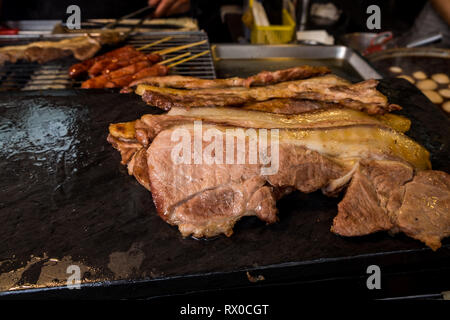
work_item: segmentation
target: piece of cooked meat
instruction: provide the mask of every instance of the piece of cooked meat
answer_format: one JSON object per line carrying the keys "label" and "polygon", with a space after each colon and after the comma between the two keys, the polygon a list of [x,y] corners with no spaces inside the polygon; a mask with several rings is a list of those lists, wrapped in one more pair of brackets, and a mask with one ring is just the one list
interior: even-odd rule
{"label": "piece of cooked meat", "polygon": [[164,110],[169,110],[173,107],[182,107],[186,108],[197,107],[242,106],[249,103],[269,100],[277,98],[307,99],[330,103],[336,103],[349,108],[365,111],[370,114],[381,114],[400,109],[397,105],[389,104],[387,98],[376,89],[378,82],[374,80],[369,80],[354,84],[333,75],[326,75],[309,79],[284,82],[263,87],[245,88],[208,89],[190,90],[185,90],[157,87],[145,85],[139,85],[136,90],[137,94],[142,95],[144,101],[150,105],[155,106]]}
{"label": "piece of cooked meat", "polygon": [[[145,56],[143,53],[137,50],[129,45],[124,47],[114,50],[103,55],[92,58],[93,62],[91,66],[86,70],[90,78],[94,77],[100,74],[110,65],[115,62],[126,60],[127,61],[133,61],[133,63],[138,62],[133,60],[137,58],[141,58]],[[127,63],[125,66],[129,65],[131,63]]]}
{"label": "piece of cooked meat", "polygon": [[[69,68],[69,76],[75,79],[88,73],[89,69],[91,69],[95,64],[103,66],[104,63],[105,67],[112,59],[134,56],[140,54],[133,46],[127,45],[98,56],[87,59],[81,62],[77,63],[73,65]],[[107,60],[104,62],[102,61]]]}
{"label": "piece of cooked meat", "polygon": [[108,74],[115,70],[116,70],[134,63],[141,61],[147,60],[151,62],[152,64],[156,64],[162,60],[161,56],[157,54],[145,54],[145,55],[134,57],[130,59],[125,58],[123,59],[114,59],[108,64],[106,66],[101,72],[104,74]]}
{"label": "piece of cooked meat", "polygon": [[120,152],[121,156],[121,162],[123,165],[127,165],[136,152],[142,148],[142,146],[137,140],[133,139],[124,139],[115,137],[110,134],[109,134],[107,138],[107,141],[116,149]]}
{"label": "piece of cooked meat", "polygon": [[168,73],[169,69],[167,66],[158,64],[152,65],[152,62],[149,60],[143,60],[145,61],[140,61],[122,68],[114,70],[109,73],[94,77],[87,80],[82,83],[81,88],[85,89],[98,88],[114,88],[127,86],[132,80],[144,77],[149,74],[158,75],[163,75]]}
{"label": "piece of cooked meat", "polygon": [[[112,130],[108,139],[122,154],[122,163],[128,164],[128,170],[146,189],[151,190],[158,213],[167,222],[177,226],[184,236],[193,235],[197,237],[212,236],[222,233],[230,236],[234,225],[242,216],[253,215],[268,223],[277,221],[276,201],[281,195],[296,189],[306,193],[321,189],[328,195],[334,195],[349,183],[346,193],[338,208],[338,214],[334,220],[332,231],[343,236],[363,235],[379,231],[403,232],[409,236],[422,241],[434,249],[439,248],[441,239],[450,235],[450,178],[447,173],[425,170],[430,168],[428,152],[412,140],[394,130],[366,124],[356,124],[350,127],[317,128],[313,130],[289,129],[280,129],[279,140],[279,169],[275,174],[267,175],[260,174],[261,164],[173,164],[171,155],[174,145],[179,142],[172,140],[172,132],[181,128],[188,130],[193,138],[193,124],[175,125],[158,133],[148,148],[148,140],[143,144],[137,133],[148,125],[144,116],[135,123],[136,140],[113,137],[111,133],[118,135],[130,134],[130,124],[116,131]],[[214,108],[210,119],[206,119],[205,130],[212,128],[226,132],[227,128],[207,123],[219,115]],[[153,120],[159,117],[163,123],[167,114],[153,117],[151,125],[157,124]],[[174,110],[175,117],[186,111]],[[208,109],[198,109],[204,117]],[[254,119],[253,125],[262,119]],[[245,152],[249,152],[247,142]],[[266,124],[272,122],[266,119]]]}
{"label": "piece of cooked meat", "polygon": [[412,179],[414,174],[414,168],[410,165],[406,163],[395,161],[364,161],[359,162],[358,167],[353,176],[343,199],[338,206],[338,214],[335,218],[331,230],[339,235],[348,236],[358,236],[365,235],[379,231],[391,230],[394,226],[394,221],[390,216],[386,207],[390,194],[395,190],[399,188]]}
{"label": "piece of cooked meat", "polygon": [[259,102],[249,102],[244,104],[241,108],[247,110],[251,110],[271,113],[288,114],[296,114],[305,113],[313,111],[318,110],[333,108],[340,108],[344,107],[338,104],[320,101],[304,99],[280,98],[277,98]]}
{"label": "piece of cooked meat", "polygon": [[[288,150],[292,148],[306,154],[314,153],[335,160],[336,166],[342,169],[339,175],[331,177],[336,180],[347,172],[338,162],[343,163],[348,159],[369,158],[381,159],[379,158],[397,159],[401,161],[411,161],[415,165],[427,168],[428,158],[428,152],[422,151],[424,160],[414,160],[418,150],[405,151],[412,146],[399,140],[398,144],[382,141],[386,136],[386,131],[377,137],[377,130],[371,127],[361,126],[360,127],[304,131],[294,129],[294,133],[288,130],[280,130],[280,169],[295,164],[301,165],[297,161],[302,157],[298,155],[294,156],[282,155],[282,150]],[[172,165],[171,160],[171,147],[178,143],[171,140],[171,135],[176,126],[158,134],[147,150],[150,179],[152,181],[152,169],[155,174],[163,174],[169,170],[171,183],[164,179],[155,177],[158,185],[156,192],[167,192],[159,201],[164,202],[168,195],[176,191],[171,189],[194,185],[208,179],[210,175],[213,180],[221,175],[214,173],[215,166],[205,164],[200,166],[190,165]],[[241,170],[250,170],[244,165],[240,166],[236,165],[225,165],[224,172],[231,172],[237,168]],[[297,186],[296,188],[304,192],[317,190],[315,188],[305,186],[317,185],[310,181],[303,187]],[[320,172],[310,169],[309,173],[302,173],[303,177],[311,176],[319,176]],[[200,170],[204,176],[200,179],[190,176],[193,171]],[[402,150],[392,153],[391,147],[395,145],[400,146]],[[328,180],[316,188],[325,188],[331,181]],[[181,126],[193,133],[193,125]],[[271,177],[272,185],[277,181],[279,174]],[[278,182],[279,187],[288,187],[293,185]],[[292,178],[292,173],[286,173],[286,179]],[[251,165],[252,170],[259,169],[258,165]],[[308,167],[309,162],[301,164]],[[152,192],[156,191],[152,183]],[[204,125],[204,130],[211,126]],[[187,178],[190,182],[182,181]],[[398,141],[398,137],[392,139]],[[154,159],[154,164],[150,159]],[[290,160],[294,164],[289,164]],[[167,167],[163,164],[167,162]],[[217,125],[212,127],[219,128]],[[160,163],[156,162],[158,158]],[[355,141],[351,141],[354,137]]]}
{"label": "piece of cooked meat", "polygon": [[135,137],[135,122],[137,121],[129,121],[131,122],[126,122],[111,124],[109,126],[109,131],[112,136],[117,138],[126,139],[134,139]]}
{"label": "piece of cooked meat", "polygon": [[[346,168],[335,162],[303,147],[280,143],[279,172],[271,176],[260,176],[261,164],[207,164],[197,165],[183,164],[173,165],[171,154],[172,148],[176,143],[171,140],[173,128],[160,133],[147,150],[147,160],[150,184],[154,201],[158,212],[162,218],[170,224],[177,225],[181,233],[185,236],[192,234],[197,237],[214,236],[223,233],[230,235],[235,222],[245,215],[255,215],[268,223],[276,222],[276,199],[274,189],[294,186],[304,192],[309,192],[319,189],[346,172]],[[193,135],[193,128],[186,127]]]}
{"label": "piece of cooked meat", "polygon": [[[289,115],[306,113],[311,112],[316,112],[320,110],[343,108],[345,107],[336,103],[331,103],[313,100],[301,99],[285,99],[282,98],[278,99],[273,99],[261,102],[257,102],[244,104],[241,108],[245,110],[250,110],[270,113],[285,114]],[[405,132],[409,130],[412,122],[406,117],[389,113],[381,114],[374,115],[377,119],[387,124],[398,131]],[[364,108],[359,109],[355,107],[355,110],[364,111]]]}
{"label": "piece of cooked meat", "polygon": [[397,211],[393,213],[396,230],[403,232],[409,236],[422,241],[434,250],[438,249],[441,245],[440,241],[444,238],[450,236],[450,175],[441,171],[426,170],[417,173],[413,180],[404,185],[405,186],[396,192],[403,195],[402,201],[397,200],[393,206],[390,202],[390,209],[398,207]]}
{"label": "piece of cooked meat", "polygon": [[428,170],[420,171],[415,174],[412,167],[404,163],[389,161],[362,161],[358,169],[354,175],[343,199],[338,206],[338,214],[335,218],[331,230],[336,233],[345,236],[359,236],[381,231],[402,232],[411,237],[420,240],[434,250],[438,249],[441,245],[441,239],[450,236],[450,175],[444,172]]}
{"label": "piece of cooked meat", "polygon": [[[394,159],[407,162],[420,169],[430,169],[429,152],[407,136],[390,128],[387,122],[370,123],[375,120],[369,116],[350,110],[325,111],[321,113],[289,119],[282,115],[277,118],[272,118],[266,114],[258,116],[250,116],[251,120],[247,120],[249,111],[243,111],[241,116],[235,114],[235,118],[230,116],[233,112],[219,108],[200,108],[189,111],[173,109],[173,113],[181,112],[195,114],[195,117],[185,117],[166,115],[145,115],[134,123],[121,123],[110,126],[110,139],[119,140],[120,144],[116,142],[112,145],[122,153],[122,164],[127,164],[131,157],[140,148],[136,144],[137,140],[141,147],[147,147],[150,143],[161,131],[184,124],[191,124],[196,120],[201,120],[206,123],[232,126],[242,118],[249,128],[283,129],[280,134],[293,144],[317,151],[328,156],[348,159],[355,158],[383,158]],[[134,140],[129,138],[134,129]],[[126,129],[134,126],[132,130]],[[353,119],[349,118],[353,113]],[[313,123],[312,127],[307,123]],[[195,113],[199,111],[201,115]],[[333,121],[333,117],[338,119]],[[331,194],[331,190],[326,191]]]}
{"label": "piece of cooked meat", "polygon": [[[277,128],[288,129],[328,128],[349,126],[365,124],[370,125],[377,125],[383,127],[387,126],[401,132],[409,130],[410,121],[403,117],[394,115],[384,116],[380,118],[371,116],[361,112],[349,109],[327,109],[306,113],[289,115],[281,114],[272,114],[263,112],[233,108],[221,108],[192,108],[188,110],[181,108],[173,108],[167,114],[159,115],[144,115],[137,122],[136,133],[136,137],[145,147],[161,131],[176,125],[187,124],[191,123],[196,120],[201,120],[206,122],[220,125],[237,126],[248,128],[260,128],[273,129]],[[123,129],[123,124],[112,125],[112,129]]]}
{"label": "piece of cooked meat", "polygon": [[148,172],[147,155],[146,148],[141,147],[140,149],[135,149],[133,154],[129,160],[127,164],[128,172],[129,174],[134,176],[138,182],[148,190],[151,191],[149,177]]}
{"label": "piece of cooked meat", "polygon": [[224,79],[216,79],[210,80],[187,76],[176,75],[163,77],[149,77],[138,80],[131,83],[130,87],[136,86],[140,84],[146,84],[160,87],[164,87],[186,89],[199,89],[237,87],[248,87],[258,85],[268,85],[286,81],[298,80],[326,74],[332,72],[326,67],[321,66],[317,67],[305,65],[282,70],[272,71],[263,71],[253,76],[246,78],[242,78],[236,77]]}
{"label": "piece of cooked meat", "polygon": [[[279,152],[279,171],[272,175],[260,175],[261,164],[208,164],[194,165],[182,163],[175,165],[171,162],[171,148],[174,144],[171,138],[174,128],[161,132],[146,151],[150,187],[158,212],[164,220],[173,225],[177,225],[183,236],[192,235],[197,237],[212,236],[222,233],[230,236],[234,225],[242,216],[253,215],[268,223],[274,223],[277,219],[276,201],[279,197],[278,189],[294,188],[302,192],[307,193],[322,189],[327,194],[336,192],[328,187],[344,177],[346,178],[334,187],[339,191],[350,179],[350,184],[344,198],[338,208],[338,213],[332,228],[333,232],[345,236],[363,235],[383,230],[400,231],[427,244],[434,249],[440,247],[440,240],[450,234],[450,214],[449,210],[450,188],[450,176],[438,171],[419,171],[414,178],[415,167],[399,159],[393,161],[391,155],[371,157],[361,151],[360,157],[332,156],[324,150],[317,152],[293,142],[292,138],[280,135]],[[404,188],[403,197],[397,196],[394,191]],[[194,131],[188,126],[182,126],[186,129]],[[367,145],[360,148],[370,150]]]}
{"label": "piece of cooked meat", "polygon": [[1,65],[8,61],[14,63],[20,60],[42,63],[71,55],[80,60],[88,59],[95,55],[100,49],[102,44],[117,41],[119,39],[115,31],[112,33],[107,33],[96,38],[89,36],[85,36],[75,37],[58,41],[43,41],[33,42],[25,45],[11,46],[7,46],[0,48],[0,65]]}

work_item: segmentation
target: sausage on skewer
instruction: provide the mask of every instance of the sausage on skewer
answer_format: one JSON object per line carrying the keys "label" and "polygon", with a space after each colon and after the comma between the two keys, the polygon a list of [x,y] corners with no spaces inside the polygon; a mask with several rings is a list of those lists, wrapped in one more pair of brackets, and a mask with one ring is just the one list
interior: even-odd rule
{"label": "sausage on skewer", "polygon": [[69,76],[75,79],[87,73],[88,71],[95,63],[105,59],[113,58],[113,57],[118,55],[122,55],[126,53],[130,53],[137,50],[133,46],[125,46],[120,48],[119,48],[106,53],[100,56],[94,57],[73,65],[69,69]]}
{"label": "sausage on skewer", "polygon": [[149,54],[147,55],[137,56],[130,59],[123,59],[111,62],[103,69],[102,74],[108,74],[115,70],[119,69],[138,62],[147,60],[154,64],[159,62],[163,59],[160,55],[156,54]]}
{"label": "sausage on skewer", "polygon": [[120,53],[111,57],[106,58],[96,62],[89,68],[88,73],[90,77],[94,77],[101,74],[106,67],[118,61],[129,61],[128,66],[129,65],[131,60],[136,59],[145,59],[145,54],[142,53],[136,50],[130,51],[132,50],[129,51]]}
{"label": "sausage on skewer", "polygon": [[[180,62],[186,61],[186,59],[174,63],[167,67],[162,64],[164,64],[175,61],[190,55],[190,53],[188,52],[181,55],[167,59],[157,64],[153,64],[150,60],[139,61],[130,65],[90,79],[83,82],[81,87],[86,89],[95,88],[107,88],[124,87],[137,80],[151,76],[162,76],[167,75],[170,67],[174,66]],[[159,55],[154,55],[154,59],[158,58]]]}
{"label": "sausage on skewer", "polygon": [[[76,79],[85,74],[89,71],[91,76],[95,76],[106,70],[106,72],[115,70],[131,63],[123,62],[125,61],[129,61],[131,57],[146,56],[139,51],[172,39],[170,36],[138,48],[137,49],[129,45],[116,49],[97,57],[92,58],[71,66],[69,72],[70,77]],[[204,44],[206,40],[171,48],[169,48],[153,52],[149,58],[147,54],[147,57],[150,61],[155,62],[155,57],[159,62],[161,58],[156,55],[160,56],[180,50]],[[115,63],[121,60],[125,60],[116,65]],[[108,63],[105,61],[99,62],[106,59],[110,60]]]}
{"label": "sausage on skewer", "polygon": [[145,68],[151,66],[151,62],[147,61],[140,61],[130,65],[113,71],[108,74],[103,74],[99,76],[89,79],[83,82],[81,88],[85,88],[89,89],[94,88],[104,88],[106,84],[109,80],[122,77],[128,75],[132,75]]}
{"label": "sausage on skewer", "polygon": [[109,88],[124,87],[134,81],[145,77],[154,76],[163,76],[167,75],[169,71],[168,67],[164,65],[157,64],[143,69],[134,74],[121,76],[121,77],[112,78],[105,84],[104,88]]}

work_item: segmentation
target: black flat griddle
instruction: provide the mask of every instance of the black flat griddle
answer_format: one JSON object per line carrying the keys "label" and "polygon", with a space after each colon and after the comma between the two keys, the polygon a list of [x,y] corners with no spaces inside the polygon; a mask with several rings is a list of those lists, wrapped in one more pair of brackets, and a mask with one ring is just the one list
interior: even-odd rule
{"label": "black flat griddle", "polygon": [[[319,192],[307,195],[296,192],[278,202],[280,222],[268,226],[252,216],[238,222],[231,237],[220,236],[210,240],[183,239],[175,227],[170,226],[157,217],[150,193],[136,182],[120,163],[120,154],[106,142],[109,123],[133,120],[146,113],[157,113],[157,109],[146,106],[137,95],[98,90],[71,90],[66,91],[10,92],[0,94],[0,285],[2,297],[146,297],[179,294],[197,291],[317,281],[356,277],[356,285],[365,288],[366,267],[376,263],[385,274],[424,272],[432,275],[450,271],[450,241],[444,240],[442,248],[435,252],[420,243],[401,234],[393,236],[384,233],[352,238],[339,237],[329,231],[340,198],[327,198]],[[401,113],[413,120],[410,135],[431,151],[433,168],[450,172],[449,155],[450,133],[449,120],[441,110],[430,102],[413,86],[401,79],[381,80],[379,89],[404,108]],[[73,263],[81,266],[82,290],[69,290],[65,286],[68,275],[65,268]],[[264,281],[250,282],[246,271],[252,276],[263,275]],[[371,297],[383,296],[383,290],[365,291]]]}

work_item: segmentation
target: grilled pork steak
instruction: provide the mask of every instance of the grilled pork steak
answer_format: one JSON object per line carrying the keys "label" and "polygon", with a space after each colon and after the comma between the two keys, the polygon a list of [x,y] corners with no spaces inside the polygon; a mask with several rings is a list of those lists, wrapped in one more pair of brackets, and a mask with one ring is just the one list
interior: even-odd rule
{"label": "grilled pork steak", "polygon": [[[348,169],[326,157],[300,146],[280,143],[279,148],[279,170],[276,174],[267,176],[261,175],[261,164],[173,164],[171,153],[176,143],[171,139],[174,128],[160,132],[147,150],[147,159],[150,187],[157,210],[161,217],[170,224],[177,225],[181,233],[185,236],[192,234],[196,237],[209,237],[223,233],[231,236],[233,225],[243,216],[254,215],[269,223],[275,222],[277,212],[275,204],[280,191],[290,187],[306,192],[311,192],[326,186],[331,181],[345,174]],[[193,128],[186,127],[193,136]],[[245,153],[248,157],[248,148]]]}
{"label": "grilled pork steak", "polygon": [[[439,248],[441,239],[450,235],[450,176],[443,172],[427,170],[415,172],[419,161],[413,166],[400,156],[386,155],[384,160],[380,159],[381,155],[374,153],[373,160],[361,142],[360,158],[340,158],[336,155],[324,156],[331,151],[324,148],[320,154],[282,135],[279,147],[279,171],[273,175],[260,175],[261,164],[173,164],[171,155],[175,142],[170,138],[177,126],[160,132],[149,147],[139,146],[132,140],[118,142],[111,136],[107,139],[124,154],[123,163],[128,163],[128,169],[144,187],[151,191],[158,212],[163,219],[172,225],[176,225],[184,236],[208,237],[223,233],[231,236],[233,225],[243,216],[253,215],[268,223],[277,221],[276,201],[284,194],[296,189],[306,193],[322,189],[325,194],[334,195],[350,182],[344,197],[338,207],[338,214],[334,220],[332,231],[343,236],[358,236],[380,231],[403,232],[409,236],[424,242],[433,249]],[[401,156],[406,151],[398,151]]]}

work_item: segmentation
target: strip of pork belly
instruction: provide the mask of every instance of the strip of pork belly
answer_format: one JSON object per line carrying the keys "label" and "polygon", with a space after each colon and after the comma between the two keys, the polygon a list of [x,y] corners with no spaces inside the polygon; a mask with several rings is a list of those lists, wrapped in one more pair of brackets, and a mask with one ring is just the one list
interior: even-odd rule
{"label": "strip of pork belly", "polygon": [[[354,167],[355,161],[362,159],[394,159],[401,162],[406,161],[401,157],[407,154],[406,158],[416,166],[426,168],[429,164],[428,153],[419,146],[413,147],[401,142],[397,145],[408,150],[398,151],[392,138],[384,139],[388,132],[378,132],[379,128],[368,126],[320,130],[279,130],[279,171],[272,175],[260,175],[262,164],[173,164],[171,153],[177,143],[171,140],[172,134],[177,129],[187,129],[193,139],[193,125],[184,125],[165,130],[158,134],[146,152],[149,171],[150,186],[155,204],[161,217],[169,223],[178,226],[183,235],[210,236],[222,233],[231,234],[234,223],[243,215],[255,215],[268,223],[276,220],[276,211],[272,210],[275,197],[265,196],[268,201],[267,208],[260,203],[254,207],[247,205],[256,193],[274,192],[279,188],[293,188],[306,193],[321,189],[329,193],[334,193],[328,187],[348,174]],[[228,195],[217,216],[215,209],[219,204],[213,205],[214,196],[223,193]],[[214,128],[226,133],[226,127],[204,125],[203,130]],[[344,181],[334,187],[340,189],[351,177],[351,173]],[[418,153],[422,153],[420,161],[417,157]],[[203,212],[199,208],[210,208]]]}
{"label": "strip of pork belly", "polygon": [[221,125],[236,126],[250,128],[260,128],[273,129],[277,128],[286,129],[302,129],[313,128],[318,129],[323,128],[342,127],[363,124],[368,124],[391,127],[396,130],[401,131],[405,131],[409,129],[410,121],[404,117],[393,115],[387,115],[374,117],[361,112],[349,109],[328,109],[307,113],[295,115],[273,114],[258,111],[244,110],[233,108],[193,108],[189,110],[181,108],[173,108],[168,114],[158,115],[143,115],[141,119],[136,121],[136,137],[145,147],[149,144],[159,132],[176,125],[191,123],[196,120],[200,120]]}
{"label": "strip of pork belly", "polygon": [[287,69],[274,71],[263,71],[253,76],[246,78],[241,78],[237,77],[222,79],[204,79],[193,77],[176,75],[161,77],[149,77],[132,82],[129,86],[132,87],[142,84],[146,84],[159,87],[164,87],[186,89],[200,89],[215,88],[240,87],[249,87],[255,85],[266,85],[273,84],[285,81],[297,80],[326,74],[332,72],[327,67],[319,66],[320,67],[310,66],[300,66]]}
{"label": "strip of pork belly", "polygon": [[[363,117],[360,113],[345,108],[338,104],[309,100],[279,99],[271,100],[247,105],[242,108],[219,107],[213,108],[192,108],[188,110],[183,108],[173,108],[166,114],[171,115],[195,116],[199,115],[203,118],[209,116],[218,117],[223,118],[233,114],[237,117],[242,116],[242,121],[246,120],[253,117],[259,118],[259,115],[266,114],[265,118],[272,117],[276,119],[283,119],[282,116],[274,115],[269,115],[266,113],[271,113],[287,115],[297,115],[306,114],[303,116],[308,117],[307,113],[316,113],[309,118],[312,120],[316,120],[321,117],[328,114],[324,111],[329,111],[328,115],[337,118],[342,117],[346,120],[355,115],[355,120],[359,119]],[[371,116],[388,126],[393,128],[398,131],[405,132],[409,130],[412,122],[407,118],[403,116],[394,114],[387,113],[385,114],[376,114]],[[246,114],[243,110],[259,111],[259,113],[250,113]],[[300,116],[295,116],[289,119],[296,121],[302,118]],[[288,101],[285,104],[283,101],[275,102],[273,100],[291,100],[293,104]],[[345,109],[343,112],[336,109]],[[365,110],[356,110],[360,112]],[[367,116],[363,118],[369,119]]]}
{"label": "strip of pork belly", "polygon": [[353,176],[349,186],[342,201],[338,204],[338,214],[335,218],[331,230],[339,235],[348,236],[359,236],[381,231],[402,232],[411,237],[421,241],[434,250],[438,249],[441,245],[441,240],[450,235],[450,175],[444,172],[428,170],[415,172],[411,166],[401,162],[391,161],[373,161],[362,160]]}
{"label": "strip of pork belly", "polygon": [[[183,108],[175,108],[170,110],[166,115],[173,116],[184,116],[198,118],[209,121],[215,121],[237,126],[261,128],[311,128],[315,127],[320,128],[325,127],[342,126],[358,124],[375,124],[388,126],[400,132],[405,132],[410,129],[411,121],[405,117],[393,114],[377,115],[370,116],[365,113],[350,109],[335,107],[331,107],[315,110],[307,113],[277,114],[271,114],[267,112],[260,112],[256,110],[221,107],[222,108],[194,108],[187,110]],[[229,123],[226,121],[235,121],[236,123]]]}
{"label": "strip of pork belly", "polygon": [[[341,104],[314,100],[304,99],[280,98],[276,98],[265,101],[257,102],[251,102],[244,104],[241,108],[245,110],[249,110],[281,114],[300,114],[319,110],[343,108],[349,108],[348,105],[352,104],[352,109],[360,111],[367,111],[366,105],[349,101],[348,100],[347,107]],[[386,118],[391,116],[396,118],[403,123],[404,127],[401,131],[408,131],[410,126],[410,122],[407,118],[387,113],[382,114],[376,114],[377,117]],[[386,113],[392,109],[385,109]],[[388,108],[392,106],[396,106],[390,104]]]}
{"label": "strip of pork belly", "polygon": [[283,82],[278,84],[247,89],[243,88],[210,89],[194,90],[184,90],[165,88],[161,88],[145,85],[137,86],[136,93],[142,95],[144,101],[149,104],[168,111],[173,107],[182,107],[186,108],[197,107],[242,106],[249,103],[268,100],[276,98],[285,98],[306,99],[339,104],[352,109],[363,110],[371,114],[383,113],[400,109],[397,105],[389,104],[385,96],[376,90],[377,80],[370,80],[351,85],[345,80],[333,75],[327,75],[303,80]]}

